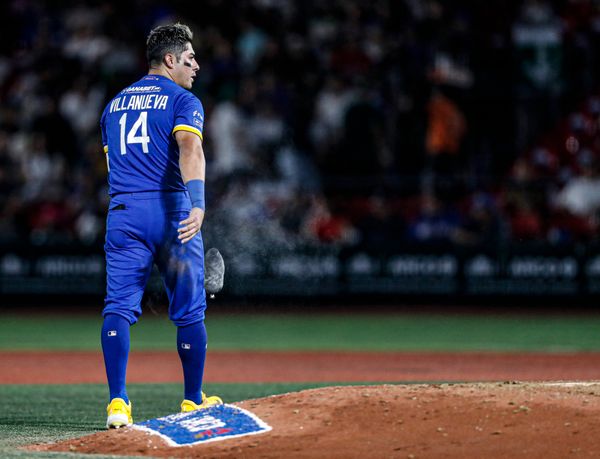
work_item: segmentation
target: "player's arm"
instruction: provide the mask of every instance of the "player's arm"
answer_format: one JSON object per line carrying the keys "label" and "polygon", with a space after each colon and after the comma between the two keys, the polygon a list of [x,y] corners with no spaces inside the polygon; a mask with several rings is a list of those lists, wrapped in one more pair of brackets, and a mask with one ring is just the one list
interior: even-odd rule
{"label": "player's arm", "polygon": [[110,166],[108,152],[108,137],[106,131],[106,119],[107,109],[105,108],[101,116],[100,124],[101,130],[101,136],[103,148],[107,165],[107,171],[110,172]]}
{"label": "player's arm", "polygon": [[175,138],[178,144],[179,150],[179,165],[183,180],[188,188],[192,202],[192,209],[187,219],[181,221],[178,230],[179,234],[178,238],[183,244],[192,239],[200,230],[203,222],[205,212],[204,195],[204,187],[206,162],[202,146],[201,138],[196,133],[183,130],[175,132]]}

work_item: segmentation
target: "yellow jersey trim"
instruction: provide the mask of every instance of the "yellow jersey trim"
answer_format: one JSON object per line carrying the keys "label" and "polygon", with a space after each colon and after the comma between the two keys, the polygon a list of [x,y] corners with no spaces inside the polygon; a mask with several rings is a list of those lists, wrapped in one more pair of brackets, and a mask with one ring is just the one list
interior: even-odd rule
{"label": "yellow jersey trim", "polygon": [[106,145],[102,148],[104,149],[104,153],[107,153],[108,151],[108,145]]}
{"label": "yellow jersey trim", "polygon": [[178,131],[184,131],[191,132],[199,136],[201,140],[203,140],[203,136],[201,131],[191,126],[185,125],[178,125],[176,126],[175,126],[172,132],[172,134],[173,134]]}

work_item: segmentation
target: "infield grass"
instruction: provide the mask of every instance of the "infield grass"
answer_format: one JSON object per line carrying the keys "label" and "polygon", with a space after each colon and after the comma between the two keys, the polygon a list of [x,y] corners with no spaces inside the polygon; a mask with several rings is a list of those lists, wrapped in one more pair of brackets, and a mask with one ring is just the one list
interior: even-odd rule
{"label": "infield grass", "polygon": [[[315,314],[311,315],[289,314],[242,314],[232,315],[209,313],[206,321],[211,350],[261,350],[276,351],[299,350],[404,351],[530,351],[549,352],[600,351],[600,315],[447,315],[439,314],[417,315],[389,314]],[[102,319],[95,315],[67,316],[50,314],[30,316],[0,313],[0,350],[100,350],[99,335]],[[171,350],[175,341],[175,328],[166,316],[154,316],[147,313],[131,330],[132,350]]]}

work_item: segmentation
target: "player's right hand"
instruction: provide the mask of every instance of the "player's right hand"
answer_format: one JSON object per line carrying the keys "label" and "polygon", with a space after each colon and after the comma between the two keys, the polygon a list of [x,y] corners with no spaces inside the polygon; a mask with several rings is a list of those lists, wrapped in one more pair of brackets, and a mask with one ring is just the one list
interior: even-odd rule
{"label": "player's right hand", "polygon": [[178,234],[179,232],[178,238],[182,243],[186,243],[191,240],[194,236],[200,232],[204,217],[205,211],[197,207],[193,207],[188,217],[188,218],[184,220],[179,223]]}

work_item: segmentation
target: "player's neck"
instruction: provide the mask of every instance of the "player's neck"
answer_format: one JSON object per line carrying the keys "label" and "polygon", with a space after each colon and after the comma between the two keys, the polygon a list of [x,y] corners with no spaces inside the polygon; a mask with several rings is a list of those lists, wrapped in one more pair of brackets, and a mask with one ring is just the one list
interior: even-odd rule
{"label": "player's neck", "polygon": [[149,75],[159,75],[167,78],[173,81],[174,81],[172,77],[169,72],[165,68],[161,67],[153,67],[149,69],[148,74]]}

